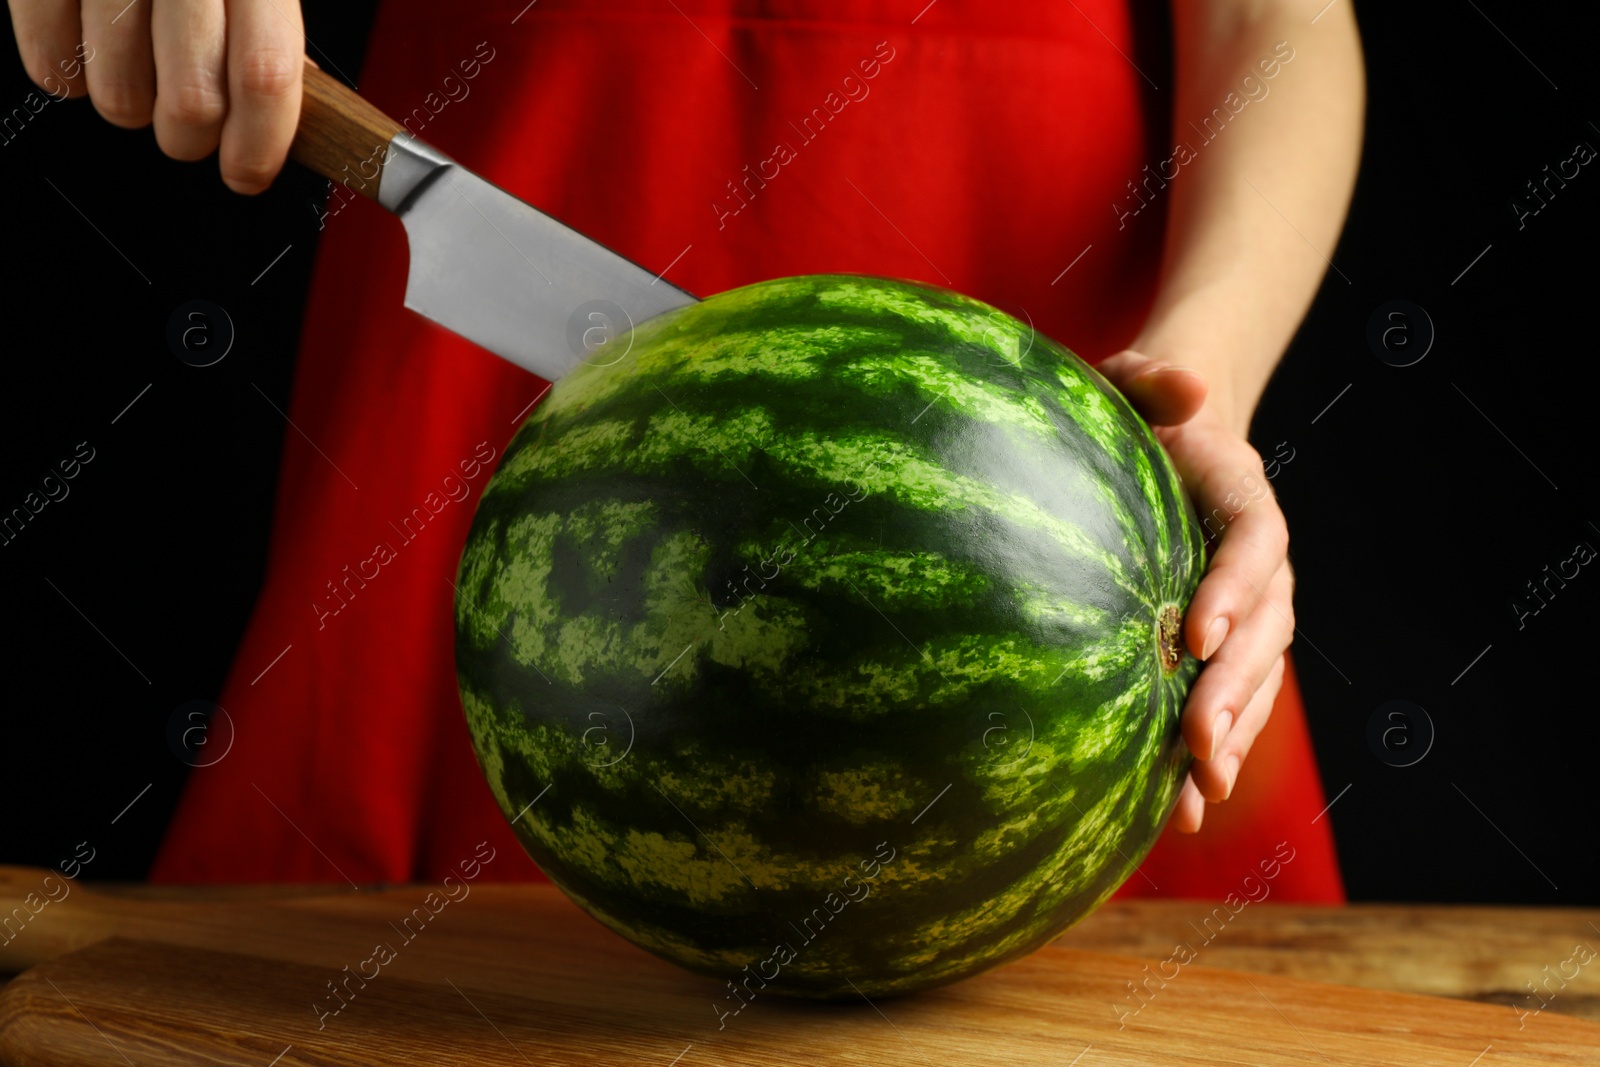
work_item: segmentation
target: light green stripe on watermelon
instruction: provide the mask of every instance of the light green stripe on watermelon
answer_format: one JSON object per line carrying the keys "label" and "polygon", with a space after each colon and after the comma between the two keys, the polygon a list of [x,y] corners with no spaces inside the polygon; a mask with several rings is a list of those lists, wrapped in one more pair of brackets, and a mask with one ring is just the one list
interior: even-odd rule
{"label": "light green stripe on watermelon", "polygon": [[[479,647],[487,645],[498,635],[509,637],[520,663],[528,664],[542,658],[544,635],[562,621],[559,606],[544,595],[554,561],[550,546],[563,521],[560,515],[524,516],[507,529],[504,561],[497,566],[487,582],[486,601],[472,613],[467,626],[476,636]],[[537,652],[529,647],[530,643],[538,646]],[[510,634],[504,629],[508,624],[512,626]]]}
{"label": "light green stripe on watermelon", "polygon": [[[565,528],[576,540],[579,547],[588,548],[600,559],[609,559],[623,544],[649,529],[659,510],[659,506],[650,501],[630,501],[608,500],[579,505],[567,514]],[[591,566],[601,566],[596,562],[591,562]]]}
{"label": "light green stripe on watermelon", "polygon": [[[661,787],[683,807],[717,818],[725,816],[746,819],[767,809],[773,801],[778,779],[772,770],[751,759],[730,757],[706,743],[688,745],[667,759],[641,754],[618,759],[619,751],[636,739],[626,735],[626,721],[616,708],[607,708],[598,720],[583,716],[572,730],[544,724],[524,725],[495,718],[491,701],[468,688],[463,690],[463,703],[475,738],[481,738],[497,763],[507,755],[515,756],[538,782],[550,783],[563,774],[577,773],[596,788],[619,798]],[[603,724],[607,737],[590,739],[585,736],[596,723]],[[694,767],[695,775],[684,772],[685,764]]]}
{"label": "light green stripe on watermelon", "polygon": [[1136,708],[1148,705],[1150,694],[1149,687],[1131,687],[1099,706],[1088,718],[1077,725],[1075,742],[1070,752],[1070,760],[1080,764],[1096,762],[1107,755],[1120,753],[1130,739],[1139,736],[1128,713]]}
{"label": "light green stripe on watermelon", "polygon": [[786,461],[830,481],[852,480],[874,494],[908,507],[947,513],[977,507],[1026,529],[1037,529],[1049,534],[1064,553],[1075,560],[1092,561],[1104,567],[1113,580],[1134,594],[1119,557],[1099,547],[1084,529],[1051,513],[1019,494],[1003,492],[991,483],[954,473],[946,467],[912,453],[892,437],[861,437],[844,442],[813,438],[792,439],[769,444],[765,450],[781,463]]}
{"label": "light green stripe on watermelon", "polygon": [[[883,550],[864,538],[819,538],[794,550],[789,564],[778,571],[785,581],[813,591],[826,588],[847,594],[853,587],[882,609],[953,607],[969,603],[989,585],[983,572],[971,564],[949,558],[938,552]],[[742,557],[758,562],[765,554],[758,545],[748,544],[739,551]]]}
{"label": "light green stripe on watermelon", "polygon": [[931,642],[920,648],[907,644],[891,653],[862,657],[843,669],[808,664],[795,666],[770,680],[771,686],[822,709],[862,721],[895,710],[928,709],[955,705],[1001,680],[1033,694],[1058,689],[1075,663],[1058,666],[1058,661],[1039,654],[1037,648],[1012,636],[965,635]]}
{"label": "light green stripe on watermelon", "polygon": [[[674,833],[636,835],[624,827],[610,826],[592,812],[584,813],[581,832],[602,839],[603,849],[583,854],[584,866],[603,871],[613,851],[625,857],[621,864],[635,882],[700,891],[731,889],[733,882],[716,869],[730,860],[764,888],[809,887],[826,890],[813,865],[800,856],[784,856],[754,848],[741,818],[729,823],[708,821],[703,813],[722,811],[751,815],[770,803],[773,778],[747,765],[730,767],[693,749],[683,755],[699,772],[691,779],[648,762],[597,769],[614,778],[613,789],[656,784],[680,806],[702,814],[697,823],[708,841],[723,850],[686,848]],[[815,809],[858,823],[914,814],[925,805],[932,783],[916,779],[897,763],[882,761],[841,771],[820,770],[810,793]],[[512,752],[530,761],[538,779],[551,780],[567,762],[553,757],[555,752],[582,753],[587,746],[540,729],[521,737],[490,724],[496,740],[492,750]],[[1013,780],[1026,782],[1029,813],[996,831],[1014,837],[1027,828],[1040,831],[1055,821],[1056,810],[1070,803],[1036,775],[1016,775]],[[928,863],[952,842],[929,840],[907,847],[886,883],[918,884],[944,877]],[[547,809],[534,809],[524,816],[556,848],[565,844],[560,830],[547,826]],[[468,690],[474,726],[484,728],[483,702]],[[980,856],[994,846],[981,838],[974,849]],[[654,867],[634,869],[647,858]],[[1036,764],[1045,748],[1031,754]],[[715,783],[710,793],[701,792],[707,783]]]}
{"label": "light green stripe on watermelon", "polygon": [[979,784],[982,802],[988,809],[1004,817],[974,837],[969,846],[974,855],[998,862],[1012,849],[1058,831],[1064,819],[1074,815],[1072,786],[1057,788],[1056,769],[1065,757],[1061,741],[1036,736],[1030,744],[1019,738],[1015,754],[1005,749],[980,751],[976,745],[968,769],[969,777]]}
{"label": "light green stripe on watermelon", "polygon": [[[1130,796],[1153,791],[1147,810],[1166,812],[1175,798],[1179,779],[1167,778],[1151,782],[1129,772],[1093,807],[1074,809],[1081,817],[1056,852],[1003,892],[989,897],[953,916],[941,917],[921,927],[907,941],[927,947],[899,957],[894,969],[927,977],[969,971],[975,959],[1008,953],[1013,947],[1037,940],[1041,932],[1055,926],[1054,908],[1080,895],[1101,871],[1132,867],[1132,862],[1118,852],[1118,814]],[[1030,912],[1037,916],[1033,924],[1020,927],[999,943],[986,936],[987,928]],[[1123,878],[1112,879],[1094,900],[1096,904],[1112,893]],[[1153,756],[1159,735],[1151,733],[1144,756]],[[958,950],[963,944],[969,948],[965,956]]]}
{"label": "light green stripe on watermelon", "polygon": [[1066,365],[1058,365],[1053,369],[1057,381],[1071,402],[1070,411],[1077,426],[1110,456],[1123,456],[1131,443],[1125,416],[1116,403],[1098,388],[1094,380]]}
{"label": "light green stripe on watermelon", "polygon": [[[672,336],[655,346],[641,346],[644,354],[619,366],[577,375],[563,398],[569,411],[636,389],[640,374],[647,371],[658,379],[670,401],[687,387],[734,375],[770,379],[774,388],[788,388],[817,375],[822,369],[808,357],[849,347],[865,354],[832,370],[831,383],[855,386],[866,397],[900,385],[912,388],[927,402],[923,412],[940,411],[1018,433],[1051,440],[1059,431],[1038,397],[1019,395],[1013,388],[976,378],[932,354],[902,348],[902,339],[887,331],[835,326],[776,329],[770,335],[745,333],[708,337],[696,332],[684,337]],[[1095,437],[1110,458],[1119,459],[1129,443],[1126,431],[1116,435]],[[1105,485],[1091,480],[1085,484],[1111,508],[1121,505]],[[714,445],[725,452],[738,449],[742,458],[732,461],[741,466],[748,462],[748,450],[724,437]],[[972,336],[974,343],[995,336],[991,327]],[[1106,422],[1096,414],[1096,425]]]}
{"label": "light green stripe on watermelon", "polygon": [[599,365],[593,370],[571,375],[564,406],[570,411],[579,411],[637,390],[642,379],[681,385],[710,383],[732,377],[761,379],[776,387],[795,387],[824,373],[819,357],[843,350],[872,347],[892,350],[901,344],[901,336],[895,331],[869,327],[801,325],[756,331],[735,330],[709,335],[699,331],[685,333],[661,332],[648,344],[640,344],[614,365]]}
{"label": "light green stripe on watermelon", "polygon": [[[951,957],[949,965],[959,969],[966,965],[958,949],[980,939],[986,942],[977,949],[985,953],[996,949],[985,937],[986,928],[1032,911],[1040,916],[1040,925],[1049,925],[1049,910],[1054,902],[1075,897],[1115,859],[1118,837],[1112,817],[1125,802],[1131,782],[1124,780],[1097,804],[1073,809],[1080,817],[1069,835],[1046,861],[1035,866],[1028,874],[1002,891],[953,914],[934,919],[911,933],[905,941],[920,948],[897,959],[896,970],[925,969],[941,956]],[[1024,927],[1013,935],[1025,941],[1037,933]]]}
{"label": "light green stripe on watermelon", "polygon": [[467,635],[476,647],[487,648],[495,636],[495,621],[486,617],[479,605],[483,598],[485,585],[496,570],[500,547],[499,540],[500,524],[498,520],[490,520],[478,535],[470,538],[464,548],[458,571],[455,617],[458,634]]}
{"label": "light green stripe on watermelon", "polygon": [[[645,579],[645,618],[630,624],[602,614],[566,615],[548,585],[554,559],[551,547],[564,517],[553,514],[525,518],[512,525],[507,535],[508,559],[489,576],[477,575],[478,587],[485,590],[483,604],[465,614],[462,624],[480,648],[504,634],[518,663],[533,666],[550,679],[575,684],[604,673],[626,672],[648,679],[674,665],[671,685],[686,684],[696,672],[697,658],[683,654],[686,649],[699,645],[711,661],[735,667],[746,666],[769,672],[779,670],[788,651],[804,640],[804,623],[795,607],[771,597],[741,614],[741,627],[719,627],[719,612],[695,581],[705,566],[708,548],[689,532],[668,536],[656,545]],[[474,557],[473,568],[480,573],[483,565]]]}
{"label": "light green stripe on watermelon", "polygon": [[837,880],[836,865],[819,864],[815,856],[777,850],[740,822],[701,825],[698,830],[680,819],[677,827],[644,830],[603,818],[593,807],[580,801],[573,805],[569,819],[558,825],[536,806],[520,827],[563,856],[571,870],[599,876],[608,882],[618,878],[644,892],[676,895],[691,906],[711,907],[736,901],[749,892],[825,892]]}
{"label": "light green stripe on watermelon", "polygon": [[912,776],[897,762],[884,760],[839,770],[824,770],[818,775],[817,786],[810,800],[817,810],[852,824],[862,824],[891,820],[903,815],[914,815],[926,802],[928,783]]}
{"label": "light green stripe on watermelon", "polygon": [[[906,704],[931,669],[940,676],[925,700],[930,705],[951,702],[995,678],[1009,679],[1029,690],[1044,691],[1066,679],[1100,680],[1119,667],[1129,654],[1129,634],[1119,630],[1112,639],[1067,656],[1040,656],[1038,648],[1007,637],[992,640],[974,634],[905,650],[906,655],[857,666],[844,676],[807,667],[786,672],[785,651],[799,647],[804,627],[802,609],[780,595],[763,594],[732,614],[719,611],[692,578],[703,570],[708,548],[688,533],[669,537],[656,547],[646,578],[646,619],[632,624],[592,614],[565,615],[547,583],[554,559],[550,549],[563,521],[561,515],[527,516],[512,526],[507,542],[516,561],[486,575],[485,547],[464,556],[465,584],[487,592],[482,608],[464,612],[461,622],[481,648],[505,634],[519,660],[555,680],[579,683],[585,678],[623,670],[651,679],[672,664],[670,685],[692,682],[700,650],[713,662],[734,666],[749,664],[777,684],[814,692],[820,702],[866,715]],[[882,572],[865,565],[853,574],[813,566],[808,577],[802,554],[791,561],[790,570],[801,587],[818,588],[827,577],[868,596],[861,612],[906,606],[908,599],[949,605],[948,578],[965,591],[974,589],[974,575],[957,569],[912,571],[917,559],[888,559]],[[1046,619],[1050,608],[1025,595],[1018,605],[1035,619]],[[579,534],[592,532],[587,512],[565,520]],[[1124,628],[1137,633],[1142,624],[1126,620]],[[889,585],[905,579],[903,594]]]}
{"label": "light green stripe on watermelon", "polygon": [[1031,335],[1012,317],[971,300],[960,311],[931,304],[919,294],[873,284],[842,281],[836,285],[818,289],[814,296],[821,307],[886,315],[918,325],[938,327],[953,340],[989,349],[1005,362],[1014,365],[1022,359],[1032,340]]}
{"label": "light green stripe on watermelon", "polygon": [[645,432],[636,437],[633,422],[609,421],[564,437],[560,448],[525,449],[506,459],[486,493],[515,493],[534,480],[605,471],[662,472],[687,458],[702,470],[742,478],[758,450],[792,477],[836,485],[852,482],[903,505],[937,513],[977,507],[1023,527],[1043,531],[1072,559],[1098,562],[1120,586],[1144,600],[1148,595],[1132,584],[1119,557],[1101,548],[1088,532],[1020,494],[1004,492],[994,484],[960,474],[910,451],[899,439],[886,435],[860,435],[840,440],[811,435],[777,434],[766,410],[747,408],[721,416],[694,416],[672,409],[653,415]]}
{"label": "light green stripe on watermelon", "polygon": [[[1060,654],[1040,662],[1047,672],[1053,668],[1058,672],[1051,675],[1053,685],[1060,681],[1102,682],[1111,677],[1130,675],[1145,652],[1144,644],[1153,623],[1148,617],[1125,616],[1110,633],[1084,640],[1071,655]],[[1107,623],[1103,615],[1095,621],[1097,629],[1104,631]]]}
{"label": "light green stripe on watermelon", "polygon": [[913,350],[864,355],[837,370],[835,381],[857,387],[864,395],[881,394],[901,385],[913,388],[928,405],[927,410],[952,414],[1017,433],[1048,440],[1056,438],[1059,432],[1039,398],[1020,394],[1004,385],[973,378],[937,356]]}
{"label": "light green stripe on watermelon", "polygon": [[[1154,548],[1162,559],[1171,555],[1170,530],[1164,499],[1157,484],[1156,476],[1148,457],[1143,451],[1135,449],[1131,459],[1135,466],[1135,472],[1146,499],[1150,501],[1157,538]],[[1134,540],[1135,532],[1143,526],[1130,516],[1119,515],[1123,522],[1124,528],[1130,532],[1129,547],[1138,546],[1140,557],[1139,566],[1149,567],[1149,561],[1144,551],[1143,537]]]}

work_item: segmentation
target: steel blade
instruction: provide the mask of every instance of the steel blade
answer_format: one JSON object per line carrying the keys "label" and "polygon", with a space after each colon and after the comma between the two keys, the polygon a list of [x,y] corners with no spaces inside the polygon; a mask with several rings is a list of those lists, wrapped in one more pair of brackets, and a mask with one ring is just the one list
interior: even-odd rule
{"label": "steel blade", "polygon": [[[403,220],[411,248],[406,306],[543,378],[555,380],[585,359],[597,358],[600,345],[658,314],[697,302],[695,297],[453,163],[441,159],[406,187],[403,201],[388,206]],[[386,166],[384,193],[392,182]]]}

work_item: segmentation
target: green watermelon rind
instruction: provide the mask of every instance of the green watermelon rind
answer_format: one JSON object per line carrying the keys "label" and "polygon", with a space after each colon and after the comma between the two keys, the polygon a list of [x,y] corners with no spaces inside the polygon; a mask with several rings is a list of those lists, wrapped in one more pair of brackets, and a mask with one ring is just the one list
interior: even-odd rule
{"label": "green watermelon rind", "polygon": [[[1191,759],[1178,731],[1178,712],[1200,665],[1184,651],[1174,671],[1163,670],[1156,643],[1163,611],[1185,608],[1205,566],[1203,538],[1178,476],[1148,427],[1114,388],[1073,353],[986,304],[931,286],[852,274],[759,282],[649,321],[564,378],[518,430],[484,492],[460,563],[456,612],[458,680],[472,740],[492,792],[533,859],[583,908],[634,943],[701,974],[741,982],[782,943],[793,953],[769,991],[818,998],[902,993],[955,980],[1037,949],[1097,906],[1133,872],[1166,823]],[[896,855],[866,884],[863,872],[885,845]],[[868,895],[837,906],[850,873]]]}

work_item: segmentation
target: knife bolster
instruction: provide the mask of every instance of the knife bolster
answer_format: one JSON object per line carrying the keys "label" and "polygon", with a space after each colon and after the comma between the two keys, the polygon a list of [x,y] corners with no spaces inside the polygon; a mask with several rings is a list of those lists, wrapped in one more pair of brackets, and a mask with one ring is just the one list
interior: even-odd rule
{"label": "knife bolster", "polygon": [[447,170],[453,162],[431,146],[404,131],[395,134],[390,141],[383,161],[377,197],[378,202],[393,214],[400,215],[412,199]]}

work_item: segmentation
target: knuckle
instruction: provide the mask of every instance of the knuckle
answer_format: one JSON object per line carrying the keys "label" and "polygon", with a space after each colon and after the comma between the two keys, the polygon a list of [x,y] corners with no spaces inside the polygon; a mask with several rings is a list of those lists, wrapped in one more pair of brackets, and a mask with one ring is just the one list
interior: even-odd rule
{"label": "knuckle", "polygon": [[1243,709],[1245,702],[1254,689],[1250,673],[1243,664],[1221,659],[1214,659],[1205,672],[1212,677],[1212,702],[1223,708],[1233,709],[1236,716]]}
{"label": "knuckle", "polygon": [[226,110],[226,98],[219,86],[212,82],[196,78],[181,82],[170,91],[159,95],[157,103],[167,118],[181,126],[206,127],[214,125],[222,119]]}
{"label": "knuckle", "polygon": [[148,93],[141,87],[130,81],[119,79],[111,79],[94,86],[91,92],[91,98],[98,113],[109,122],[127,128],[138,128],[150,123],[152,115],[152,102]]}
{"label": "knuckle", "polygon": [[233,62],[234,76],[238,90],[243,94],[270,101],[282,100],[291,96],[299,86],[300,59],[280,49],[261,48],[249,51]]}
{"label": "knuckle", "polygon": [[1220,613],[1232,613],[1256,598],[1257,589],[1252,584],[1247,568],[1241,560],[1220,557],[1213,565],[1206,577],[1209,585],[1202,590],[1210,595],[1205,606]]}
{"label": "knuckle", "polygon": [[1263,503],[1261,528],[1267,544],[1279,559],[1286,555],[1289,539],[1287,523],[1275,499],[1268,497]]}
{"label": "knuckle", "polygon": [[1261,679],[1253,694],[1252,699],[1265,713],[1270,715],[1271,709],[1281,688],[1285,670],[1285,655],[1280,653],[1262,675]]}
{"label": "knuckle", "polygon": [[26,74],[32,83],[41,88],[50,89],[52,82],[58,82],[62,80],[56,72],[54,59],[37,45],[24,43],[20,47],[21,57]]}
{"label": "knuckle", "polygon": [[1235,711],[1236,718],[1240,716],[1253,698],[1259,687],[1252,673],[1242,665],[1231,673],[1228,682],[1230,705]]}
{"label": "knuckle", "polygon": [[277,164],[260,158],[244,159],[235,158],[222,166],[223,179],[237,191],[257,192],[263,190],[272,182],[279,169]]}

